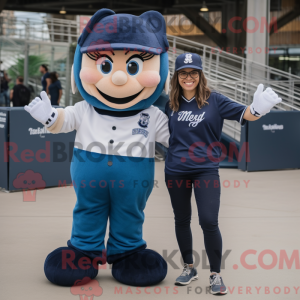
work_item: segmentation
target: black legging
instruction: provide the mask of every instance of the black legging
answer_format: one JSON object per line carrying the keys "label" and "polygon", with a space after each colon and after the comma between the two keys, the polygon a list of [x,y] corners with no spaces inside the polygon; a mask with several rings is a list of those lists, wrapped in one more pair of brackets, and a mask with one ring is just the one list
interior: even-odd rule
{"label": "black legging", "polygon": [[195,196],[198,210],[199,222],[204,234],[204,242],[206,251],[210,265],[210,271],[219,273],[221,265],[222,239],[218,224],[218,215],[220,204],[220,180],[218,170],[210,170],[194,174],[182,175],[172,175],[165,173],[165,180],[170,195],[175,218],[175,230],[178,243],[184,263],[192,264],[193,260],[192,235],[190,226],[191,218],[191,200],[192,188],[194,188]]}

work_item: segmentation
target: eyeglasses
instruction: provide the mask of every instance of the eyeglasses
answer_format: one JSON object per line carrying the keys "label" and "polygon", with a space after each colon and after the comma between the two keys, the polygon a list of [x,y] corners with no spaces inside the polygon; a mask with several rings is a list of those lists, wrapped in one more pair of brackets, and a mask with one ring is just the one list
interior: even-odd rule
{"label": "eyeglasses", "polygon": [[182,79],[186,79],[190,74],[190,77],[194,79],[198,78],[200,72],[198,71],[194,70],[190,72],[184,72],[186,71],[179,72],[179,77]]}

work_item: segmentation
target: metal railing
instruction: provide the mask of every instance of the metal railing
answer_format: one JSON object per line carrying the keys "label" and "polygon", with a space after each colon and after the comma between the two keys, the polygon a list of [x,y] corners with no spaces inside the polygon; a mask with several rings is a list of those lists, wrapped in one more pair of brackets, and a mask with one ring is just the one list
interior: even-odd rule
{"label": "metal railing", "polygon": [[73,20],[69,20],[53,18],[45,17],[41,19],[34,19],[18,17],[19,18],[14,18],[0,17],[0,35],[9,37],[13,39],[23,39],[39,41],[58,42],[76,42],[79,35],[79,27],[77,22]]}
{"label": "metal railing", "polygon": [[[72,43],[77,41],[78,35],[78,27],[75,21],[73,21],[51,18],[43,18],[38,20],[26,18],[14,18],[0,17],[0,48],[1,59],[6,70],[10,67],[15,65],[20,58],[24,60],[24,81],[33,91],[31,97],[38,96],[42,88],[40,80],[41,75],[33,76],[29,76],[28,68],[33,66],[29,64],[28,57],[31,55],[40,55],[47,58],[47,62],[43,61],[40,63],[45,63],[49,65],[49,71],[58,71],[60,80],[63,90],[63,94],[60,102],[62,106],[70,104],[68,100],[74,98],[70,91],[70,72],[71,66],[69,56],[69,48]],[[39,64],[35,67],[38,71]],[[65,67],[60,67],[62,63]]]}

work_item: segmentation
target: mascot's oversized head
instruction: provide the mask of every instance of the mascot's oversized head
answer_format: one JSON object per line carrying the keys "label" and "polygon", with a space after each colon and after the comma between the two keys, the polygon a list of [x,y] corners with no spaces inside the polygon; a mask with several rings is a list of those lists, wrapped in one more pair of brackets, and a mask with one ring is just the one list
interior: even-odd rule
{"label": "mascot's oversized head", "polygon": [[114,111],[142,110],[147,108],[155,102],[163,90],[168,91],[169,79],[168,50],[169,46],[166,36],[166,26],[163,16],[155,11],[148,11],[139,16],[127,14],[118,14],[108,9],[101,9],[94,14],[79,37],[72,69],[72,92],[75,93],[77,88],[84,99],[93,106],[99,109]]}

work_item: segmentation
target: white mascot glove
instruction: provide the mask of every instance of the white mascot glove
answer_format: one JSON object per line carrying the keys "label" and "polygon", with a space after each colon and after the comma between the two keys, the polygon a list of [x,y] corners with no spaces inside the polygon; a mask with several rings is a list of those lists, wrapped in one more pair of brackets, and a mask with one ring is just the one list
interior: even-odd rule
{"label": "white mascot glove", "polygon": [[58,113],[56,109],[51,106],[51,103],[45,91],[42,91],[40,95],[42,99],[42,100],[38,97],[35,98],[28,106],[24,106],[24,109],[29,113],[30,113],[33,118],[40,122],[48,128],[49,127],[55,122],[58,116]]}
{"label": "white mascot glove", "polygon": [[263,84],[259,84],[255,93],[254,92],[253,102],[250,106],[250,112],[255,116],[259,117],[264,115],[270,112],[271,108],[282,101],[282,99],[278,97],[278,95],[269,87],[264,91],[263,92],[264,86]]}

